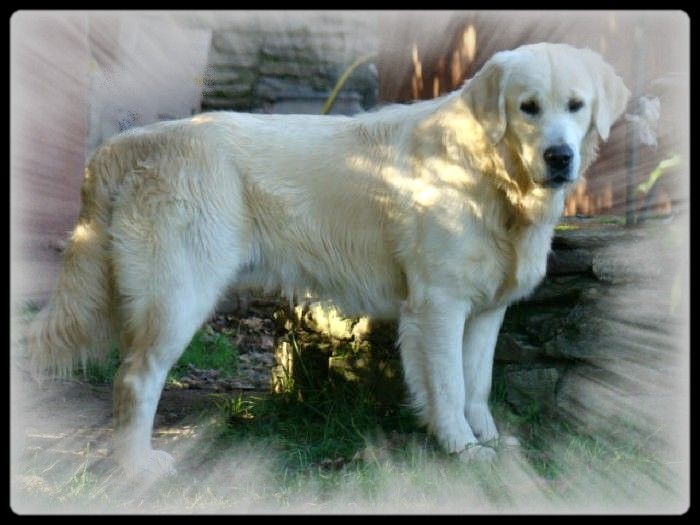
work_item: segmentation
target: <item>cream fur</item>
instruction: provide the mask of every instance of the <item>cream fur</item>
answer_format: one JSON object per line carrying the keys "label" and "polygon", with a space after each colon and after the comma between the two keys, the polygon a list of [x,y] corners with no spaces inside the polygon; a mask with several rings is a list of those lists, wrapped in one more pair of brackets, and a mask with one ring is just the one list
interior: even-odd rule
{"label": "cream fur", "polygon": [[[156,124],[118,136],[99,148],[88,165],[82,196],[83,207],[53,299],[30,333],[30,348],[38,367],[68,372],[77,356],[98,357],[113,333],[119,334],[124,357],[115,384],[115,454],[128,471],[171,471],[173,458],[150,447],[153,418],[166,374],[229,285],[262,287],[298,299],[308,291],[321,299],[331,299],[345,312],[399,319],[401,352],[407,383],[419,416],[447,451],[471,457],[493,457],[493,450],[483,444],[499,437],[488,406],[494,346],[507,304],[529,294],[544,276],[551,237],[572,182],[559,188],[545,187],[544,149],[563,142],[574,148],[574,180],[593,160],[597,143],[624,109],[628,93],[622,82],[596,54],[562,45],[539,44],[497,54],[464,88],[432,101],[392,107],[354,117],[207,113],[187,119]],[[535,119],[519,111],[523,96],[537,97],[542,112]],[[585,103],[579,112],[568,111],[565,104],[574,95]]]}

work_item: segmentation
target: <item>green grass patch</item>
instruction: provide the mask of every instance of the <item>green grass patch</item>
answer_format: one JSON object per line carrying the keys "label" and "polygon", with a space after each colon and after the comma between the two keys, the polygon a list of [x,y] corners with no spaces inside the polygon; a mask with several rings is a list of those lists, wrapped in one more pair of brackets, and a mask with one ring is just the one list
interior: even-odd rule
{"label": "green grass patch", "polygon": [[[201,370],[216,369],[224,378],[234,375],[238,369],[239,357],[237,348],[233,345],[228,337],[207,328],[198,331],[178,361],[170,371],[168,377],[168,381],[177,380],[191,372],[192,367]],[[105,360],[101,361],[88,361],[85,366],[77,368],[73,373],[94,384],[110,383],[114,378],[120,363],[120,353],[118,345],[112,344]]]}
{"label": "green grass patch", "polygon": [[219,436],[223,443],[250,442],[276,452],[279,462],[277,466],[287,479],[307,474],[314,469],[348,464],[359,453],[364,450],[368,442],[385,439],[389,435],[403,435],[402,441],[412,436],[426,436],[416,425],[412,411],[398,400],[391,404],[379,402],[374,393],[365,385],[332,377],[319,389],[294,389],[285,393],[268,396],[227,398],[223,395],[215,400],[225,423]]}
{"label": "green grass patch", "polygon": [[621,216],[611,215],[605,215],[601,216],[597,216],[594,221],[600,224],[612,224],[625,225],[625,218]]}
{"label": "green grass patch", "polygon": [[[625,218],[617,215],[594,215],[596,216],[587,217],[579,221],[573,219],[573,217],[564,217],[561,222],[555,226],[555,231],[563,231],[576,230],[597,225],[613,225],[611,224],[621,225],[625,225]],[[570,221],[575,223],[568,222]]]}
{"label": "green grass patch", "polygon": [[191,365],[198,369],[202,370],[217,369],[222,377],[229,377],[235,374],[238,368],[239,360],[238,351],[227,336],[218,333],[207,327],[198,331],[178,361],[169,373],[169,379],[177,379],[188,373]]}
{"label": "green grass patch", "polygon": [[112,344],[106,358],[102,361],[88,361],[84,368],[79,368],[76,372],[82,375],[84,379],[94,384],[99,384],[110,383],[116,374],[120,361],[119,346],[115,343]]}

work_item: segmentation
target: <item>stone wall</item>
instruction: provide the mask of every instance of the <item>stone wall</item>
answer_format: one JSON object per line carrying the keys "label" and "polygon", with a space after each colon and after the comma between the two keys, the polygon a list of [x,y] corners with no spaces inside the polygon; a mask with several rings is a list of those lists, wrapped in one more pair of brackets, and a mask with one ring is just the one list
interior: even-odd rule
{"label": "stone wall", "polygon": [[[378,42],[375,29],[360,17],[339,13],[328,12],[280,19],[248,18],[237,22],[233,19],[213,31],[202,105],[203,110],[223,109],[271,113],[320,113],[322,107],[343,71],[359,57],[378,50]],[[373,61],[368,61],[353,71],[330,113],[354,114],[375,105],[377,94],[377,73]]]}
{"label": "stone wall", "polygon": [[[518,413],[538,412],[551,415],[559,414],[589,425],[602,424],[601,411],[609,418],[628,412],[649,395],[648,386],[668,378],[665,373],[677,356],[678,298],[673,291],[681,271],[677,255],[680,245],[657,228],[629,229],[614,222],[570,218],[565,220],[555,234],[546,278],[529,299],[513,305],[508,310],[497,343],[494,371],[494,395],[504,400]],[[281,309],[277,316],[280,326],[274,382],[278,390],[289,373],[303,383],[317,380],[332,376],[369,382],[377,387],[377,394],[403,399],[404,393],[398,353],[395,349],[396,327],[395,323],[375,323],[365,318],[345,318],[331,308],[312,305],[291,311]],[[305,361],[304,374],[300,375],[299,356]]]}

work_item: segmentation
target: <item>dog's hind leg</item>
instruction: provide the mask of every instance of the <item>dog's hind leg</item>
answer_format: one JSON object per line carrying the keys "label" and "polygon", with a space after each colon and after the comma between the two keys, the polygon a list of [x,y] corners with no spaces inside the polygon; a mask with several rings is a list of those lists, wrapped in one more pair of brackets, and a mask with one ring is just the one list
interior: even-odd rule
{"label": "dog's hind leg", "polygon": [[219,229],[195,213],[192,220],[179,221],[175,214],[182,212],[183,203],[174,203],[146,210],[144,206],[127,202],[124,209],[114,213],[112,249],[121,310],[122,331],[121,338],[122,361],[114,382],[114,450],[116,459],[131,477],[151,479],[173,471],[173,458],[164,451],[153,450],[151,443],[153,420],[168,371],[176,363],[196,331],[215,307],[220,292],[224,290],[240,261],[239,254],[231,240],[231,230]]}
{"label": "dog's hind leg", "polygon": [[144,281],[151,279],[160,280],[157,293],[138,295],[129,293],[124,296],[123,312],[125,319],[122,337],[122,361],[114,382],[114,409],[115,423],[114,446],[115,456],[129,476],[136,477],[142,474],[153,477],[173,472],[173,458],[166,452],[151,449],[151,436],[154,417],[168,371],[176,363],[196,331],[206,319],[216,304],[219,290],[224,287],[222,282],[200,282],[191,275],[198,272],[189,260],[171,261],[161,275],[143,276]]}
{"label": "dog's hind leg", "polygon": [[126,330],[122,337],[122,361],[114,383],[114,451],[116,460],[124,469],[128,476],[134,478],[145,474],[150,479],[174,472],[174,459],[167,452],[151,449],[151,434],[155,413],[167,373],[179,357],[196,329],[194,319],[179,326],[176,332],[168,333],[168,309],[162,310],[155,302],[141,309],[134,308],[131,315],[141,317],[144,323]]}

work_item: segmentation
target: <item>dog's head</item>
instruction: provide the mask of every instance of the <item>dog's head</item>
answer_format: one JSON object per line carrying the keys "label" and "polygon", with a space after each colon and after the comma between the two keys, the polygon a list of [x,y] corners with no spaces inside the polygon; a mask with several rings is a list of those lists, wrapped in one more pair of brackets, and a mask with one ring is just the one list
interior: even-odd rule
{"label": "dog's head", "polygon": [[594,132],[607,141],[611,126],[624,110],[629,96],[629,91],[610,66],[596,53],[587,49],[579,49],[563,44],[534,44],[495,54],[465,86],[462,95],[473,116],[481,125],[489,141],[494,145],[506,141],[510,151],[514,152],[535,184],[554,189],[569,186],[579,178],[582,170],[592,159],[582,159],[590,148],[583,147],[585,142],[591,140]]}

